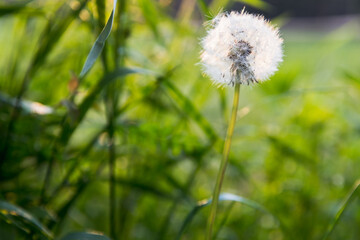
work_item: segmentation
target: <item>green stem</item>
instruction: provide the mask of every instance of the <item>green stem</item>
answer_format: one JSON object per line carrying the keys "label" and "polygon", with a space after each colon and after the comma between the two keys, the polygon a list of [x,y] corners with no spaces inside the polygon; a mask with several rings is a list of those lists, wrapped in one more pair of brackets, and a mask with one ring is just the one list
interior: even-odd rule
{"label": "green stem", "polygon": [[114,127],[113,123],[111,118],[108,131],[109,135],[110,144],[109,149],[109,181],[110,179],[109,190],[110,195],[109,197],[110,225],[110,235],[114,240],[117,239],[116,234],[116,219],[115,215],[116,211],[116,199],[115,178],[115,169],[116,167],[115,162],[115,158]]}
{"label": "green stem", "polygon": [[217,177],[216,184],[213,195],[211,206],[211,211],[208,220],[207,231],[206,236],[206,240],[211,240],[212,238],[213,226],[215,221],[217,209],[218,201],[222,185],[224,178],[230,150],[231,145],[231,141],[236,121],[238,105],[240,92],[240,83],[236,83],[235,87],[235,91],[233,100],[233,104],[231,117],[227,132],[226,138],[225,140],[223,154],[223,158],[221,162]]}

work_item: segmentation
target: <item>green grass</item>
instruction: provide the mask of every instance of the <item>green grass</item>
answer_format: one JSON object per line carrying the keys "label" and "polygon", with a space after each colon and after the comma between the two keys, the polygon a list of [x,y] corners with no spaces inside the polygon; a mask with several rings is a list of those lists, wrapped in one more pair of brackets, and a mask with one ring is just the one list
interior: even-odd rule
{"label": "green grass", "polygon": [[[68,1],[32,1],[26,5],[0,5],[0,150],[7,148],[0,174],[0,235],[5,239],[58,239],[70,240],[84,237],[106,239],[95,234],[75,233],[97,231],[116,239],[175,239],[181,230],[182,239],[204,239],[209,208],[205,207],[198,212],[198,201],[211,198],[215,183],[231,108],[233,89],[217,89],[202,75],[199,64],[199,40],[205,33],[197,3],[203,12],[210,11],[201,0],[194,3],[195,11],[189,16],[193,9],[185,9],[182,15],[170,14],[165,1],[144,0],[137,2],[118,3],[112,31],[99,58],[80,82],[76,93],[72,84],[76,83],[90,50],[110,15],[113,5],[99,0],[85,3],[83,10],[68,6]],[[360,99],[360,41],[352,22],[331,32],[312,32],[286,28],[282,32],[285,54],[284,61],[279,70],[268,82],[252,87],[242,87],[238,114],[223,191],[235,195],[267,210],[269,214],[241,204],[221,200],[214,231],[218,239],[354,239],[359,235],[360,212],[357,188],[352,187],[359,177],[360,161],[360,112],[358,103]],[[43,115],[32,113],[34,109],[26,105],[14,115],[15,98],[37,102],[51,107],[55,112]],[[209,9],[222,5],[225,1],[216,1]],[[45,184],[45,174],[51,169]],[[287,19],[276,19],[281,23]]]}

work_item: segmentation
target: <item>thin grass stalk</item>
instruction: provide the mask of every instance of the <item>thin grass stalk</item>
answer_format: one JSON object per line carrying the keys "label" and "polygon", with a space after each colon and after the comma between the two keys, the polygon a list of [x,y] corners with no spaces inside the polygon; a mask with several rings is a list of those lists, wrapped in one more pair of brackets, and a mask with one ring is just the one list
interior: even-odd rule
{"label": "thin grass stalk", "polygon": [[[75,202],[91,183],[97,180],[101,174],[105,165],[106,160],[105,162],[102,158],[97,167],[96,166],[96,171],[92,174],[87,175],[78,177],[76,186],[77,186],[73,193],[66,203],[65,203],[61,206],[57,212],[57,216],[59,220],[58,222],[52,222],[49,224],[49,228],[51,229],[55,227],[54,231],[55,235],[58,235],[64,225],[65,221],[65,219],[69,211],[72,207]],[[56,228],[55,226],[56,223]]]}
{"label": "thin grass stalk", "polygon": [[236,83],[235,88],[233,103],[232,112],[230,120],[224,145],[223,156],[218,173],[215,188],[213,194],[210,213],[208,220],[206,236],[206,240],[211,240],[213,235],[213,228],[216,216],[217,210],[218,201],[221,190],[222,185],[224,178],[230,150],[232,137],[234,130],[235,125],[237,116],[237,112],[239,100],[240,90],[240,83]]}
{"label": "thin grass stalk", "polygon": [[[7,157],[10,141],[12,131],[13,132],[15,124],[21,112],[21,108],[20,107],[22,98],[24,94],[25,93],[30,80],[29,75],[29,71],[28,71],[25,76],[23,81],[19,92],[16,97],[16,101],[10,115],[10,119],[5,133],[3,147],[0,152],[1,157],[0,160],[0,174],[2,171],[2,167]],[[31,70],[32,66],[30,66]]]}
{"label": "thin grass stalk", "polygon": [[51,154],[49,160],[49,162],[47,166],[44,180],[40,193],[39,204],[41,205],[45,205],[48,201],[47,196],[47,192],[50,185],[52,172],[53,167],[55,158],[57,154],[57,146],[56,148],[57,137],[53,142],[51,145],[52,145],[51,149]]}
{"label": "thin grass stalk", "polygon": [[[11,135],[14,130],[16,124],[21,112],[20,104],[24,96],[33,77],[37,71],[43,64],[47,57],[59,40],[68,27],[75,18],[85,6],[89,0],[85,0],[81,2],[80,7],[76,10],[70,10],[62,22],[58,25],[54,24],[56,17],[50,19],[41,36],[36,53],[34,54],[29,66],[25,74],[19,91],[16,97],[15,103],[11,113],[9,119],[8,125],[5,131],[2,150],[0,148],[0,156],[2,156],[0,159],[0,173],[1,173],[3,164],[7,158],[8,152],[11,142]],[[54,14],[57,16],[62,13],[67,6],[65,2],[57,11],[58,14]]]}
{"label": "thin grass stalk", "polygon": [[56,187],[53,189],[55,189],[52,193],[46,200],[48,200],[44,203],[47,204],[51,202],[58,195],[61,190],[67,186],[73,174],[81,162],[81,161],[78,160],[80,159],[87,156],[98,139],[99,137],[106,129],[101,129],[91,140],[73,159],[74,161],[72,165],[68,170],[60,184]]}
{"label": "thin grass stalk", "polygon": [[[115,64],[115,68],[119,68],[124,66],[125,57],[124,50],[126,43],[126,33],[127,25],[126,20],[127,0],[119,0],[117,6],[117,10],[118,14],[116,18],[115,24],[114,41],[114,51],[113,60]],[[121,210],[121,203],[126,200],[119,193],[120,202],[116,212],[115,209],[115,200],[114,203],[114,210],[112,214],[114,214],[118,221],[116,231],[114,228],[115,233],[118,238],[127,239],[126,234],[122,230],[126,221],[127,214]],[[113,84],[112,88],[114,89],[112,105],[113,113],[114,122],[122,112],[118,110],[120,102],[119,101],[122,90],[125,83],[125,78],[123,78]],[[116,176],[114,174],[114,180],[110,181],[114,189],[115,189],[116,184],[115,180]]]}
{"label": "thin grass stalk", "polygon": [[[109,216],[110,226],[110,235],[112,239],[117,239],[116,220],[116,184],[115,180],[116,176],[115,172],[116,166],[115,140],[114,136],[115,128],[114,123],[117,117],[117,109],[119,102],[119,98],[123,83],[123,81],[119,81],[109,85],[107,91],[107,99],[104,101],[108,101],[109,105],[107,111],[108,109],[108,122],[109,126],[108,131],[110,143],[109,148],[109,208],[110,212]],[[122,66],[124,57],[123,54],[119,54],[119,48],[124,47],[125,41],[124,30],[124,26],[120,26],[121,17],[122,17],[125,11],[124,7],[125,1],[123,0],[117,4],[118,19],[115,32],[114,57],[115,68]]]}
{"label": "thin grass stalk", "polygon": [[111,120],[110,119],[108,132],[109,136],[109,142],[110,140],[109,147],[109,181],[110,179],[109,188],[109,205],[110,215],[109,213],[110,221],[110,235],[112,239],[117,239],[116,234],[116,214],[115,216],[116,210],[116,199],[115,178],[115,170],[116,166],[115,163],[115,159],[114,130],[113,121]]}
{"label": "thin grass stalk", "polygon": [[225,212],[225,216],[222,218],[218,228],[216,230],[214,235],[214,239],[217,239],[218,236],[223,226],[224,226],[228,219],[231,213],[231,211],[235,204],[235,202],[231,202],[229,206],[227,208]]}
{"label": "thin grass stalk", "polygon": [[166,235],[172,218],[181,200],[184,196],[184,195],[188,194],[197,174],[201,168],[202,166],[202,158],[190,175],[185,185],[184,192],[182,192],[178,195],[174,199],[172,204],[168,211],[166,216],[162,224],[162,226],[159,235],[159,240],[166,239]]}
{"label": "thin grass stalk", "polygon": [[116,117],[115,113],[120,89],[117,89],[117,86],[114,82],[107,87],[106,91],[105,102],[107,111],[107,115],[108,129],[107,129],[109,141],[108,151],[109,163],[109,223],[110,237],[113,239],[117,239],[116,222],[116,214],[115,216],[116,210],[116,184],[115,180],[116,176],[115,172],[116,168],[116,163],[115,140],[115,135],[114,137],[115,129],[114,122],[116,121]]}
{"label": "thin grass stalk", "polygon": [[335,228],[335,227],[339,221],[343,214],[343,213],[347,207],[351,202],[359,191],[360,187],[360,180],[357,180],[354,184],[351,190],[350,190],[345,198],[340,205],[340,207],[338,211],[332,221],[328,227],[326,232],[322,239],[323,240],[324,240],[328,239],[331,234]]}
{"label": "thin grass stalk", "polygon": [[[198,158],[196,167],[193,170],[189,176],[183,189],[178,195],[174,198],[172,206],[170,207],[166,216],[162,224],[161,231],[160,229],[159,235],[159,239],[161,240],[166,238],[166,235],[172,218],[178,206],[181,202],[182,198],[187,197],[188,197],[193,183],[195,180],[199,171],[201,170],[204,158],[204,157],[213,147],[216,141],[211,141],[209,145],[205,147],[203,151]],[[194,156],[194,160],[196,160],[195,158]]]}
{"label": "thin grass stalk", "polygon": [[[106,87],[105,90],[104,103],[106,108],[107,126],[108,139],[109,143],[108,147],[109,173],[109,227],[110,237],[113,239],[117,239],[116,232],[116,195],[115,180],[116,158],[115,148],[114,129],[114,122],[116,119],[114,112],[115,107],[117,104],[116,93],[116,89],[113,83]],[[106,1],[102,0],[97,0],[96,3],[98,18],[99,16],[98,23],[101,30],[105,24],[105,9]],[[104,68],[104,76],[109,73],[111,67],[108,60],[108,56],[107,52],[109,45],[105,43],[103,50],[101,53],[101,61]]]}
{"label": "thin grass stalk", "polygon": [[[107,120],[108,126],[107,130],[109,141],[108,151],[109,163],[109,225],[110,237],[113,239],[117,239],[116,226],[116,196],[115,175],[116,164],[115,141],[114,134],[115,132],[114,127],[115,129],[114,123],[116,120],[115,111],[117,104],[117,96],[118,96],[117,92],[118,90],[115,83],[111,83],[106,89],[105,102],[107,114]],[[106,56],[107,45],[105,45],[103,53],[103,60]],[[107,67],[106,60],[105,59],[104,63]]]}

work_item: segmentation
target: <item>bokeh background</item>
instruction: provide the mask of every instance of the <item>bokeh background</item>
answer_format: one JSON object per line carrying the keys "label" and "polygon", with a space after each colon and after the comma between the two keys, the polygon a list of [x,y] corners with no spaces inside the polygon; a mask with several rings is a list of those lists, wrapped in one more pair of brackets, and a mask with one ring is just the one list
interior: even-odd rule
{"label": "bokeh background", "polygon": [[284,60],[276,74],[268,81],[259,85],[241,87],[240,106],[223,191],[243,197],[243,203],[222,200],[215,228],[217,239],[360,239],[360,212],[358,183],[360,168],[360,5],[358,0],[307,1],[289,0],[212,0],[140,0],[118,1],[111,33],[100,56],[91,70],[83,78],[79,75],[91,48],[109,18],[113,5],[113,1],[97,0],[62,1],[40,0],[26,1],[2,0],[0,6],[0,237],[5,240],[24,239],[85,239],[85,232],[97,232],[105,235],[90,235],[96,239],[189,239],[203,239],[209,210],[197,202],[211,197],[220,160],[233,94],[232,88],[215,88],[199,67],[199,39],[206,34],[203,23],[221,11],[241,10],[245,6],[248,12],[263,14],[279,27],[284,41]]}

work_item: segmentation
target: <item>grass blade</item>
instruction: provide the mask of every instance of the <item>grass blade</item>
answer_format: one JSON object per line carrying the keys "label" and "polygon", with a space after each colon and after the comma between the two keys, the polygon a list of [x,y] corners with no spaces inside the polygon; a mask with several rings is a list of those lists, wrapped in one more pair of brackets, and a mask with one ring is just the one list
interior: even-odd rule
{"label": "grass blade", "polygon": [[27,0],[22,2],[9,4],[8,5],[4,5],[0,4],[0,17],[1,17],[8,14],[13,14],[22,11],[26,6],[29,3],[34,0]]}
{"label": "grass blade", "polygon": [[259,9],[263,10],[267,10],[271,9],[271,5],[261,0],[236,0],[243,3],[249,6]]}
{"label": "grass blade", "polygon": [[139,1],[138,1],[144,17],[146,22],[156,38],[159,40],[161,40],[159,37],[159,33],[158,26],[160,21],[159,18],[159,13],[160,13],[156,6],[154,1],[150,0],[141,0]]}
{"label": "grass blade", "polygon": [[203,130],[209,138],[211,142],[215,142],[218,138],[217,134],[211,125],[196,108],[190,100],[184,95],[182,93],[175,85],[170,82],[171,81],[165,80],[167,81],[163,81],[163,83],[166,87],[167,92],[175,101],[179,106],[179,110],[180,109],[185,112],[185,114],[196,122]]}
{"label": "grass blade", "polygon": [[197,0],[197,3],[200,11],[204,18],[204,19],[209,20],[213,19],[212,18],[210,11],[205,1],[203,0]]}
{"label": "grass blade", "polygon": [[[264,207],[258,203],[254,201],[248,199],[234,194],[228,193],[224,193],[219,196],[219,202],[222,201],[228,201],[237,203],[241,203],[248,206],[252,208],[260,211],[264,213],[270,214],[270,212]],[[181,227],[176,239],[180,240],[182,235],[186,229],[186,228],[190,223],[199,210],[211,204],[212,200],[213,199],[207,199],[199,202],[191,211],[187,216],[184,221]]]}
{"label": "grass blade", "polygon": [[71,233],[66,235],[65,237],[61,238],[61,240],[109,240],[111,239],[106,236],[101,234],[95,233],[77,232],[73,233]]}
{"label": "grass blade", "polygon": [[75,129],[85,116],[90,107],[92,106],[96,99],[99,93],[107,86],[118,78],[120,77],[124,77],[130,74],[140,73],[141,74],[154,74],[148,70],[137,68],[119,68],[111,72],[104,76],[90,92],[80,105],[78,109],[78,116],[75,123],[71,123],[71,121],[67,121],[64,125],[61,135],[60,140],[64,144],[68,141],[72,134]]}
{"label": "grass blade", "polygon": [[121,178],[117,177],[115,180],[115,183],[124,186],[132,188],[130,189],[135,189],[141,191],[145,193],[151,194],[160,198],[169,199],[174,199],[174,196],[170,193],[165,190],[162,189],[154,186],[157,184],[153,184],[148,182],[140,181],[136,179],[131,179]]}
{"label": "grass blade", "polygon": [[2,217],[7,223],[12,224],[13,224],[22,230],[30,234],[31,233],[37,233],[46,239],[52,239],[52,233],[44,226],[34,217],[29,213],[23,209],[19,207],[9,203],[5,201],[0,201],[0,217]]}
{"label": "grass blade", "polygon": [[94,64],[97,58],[98,58],[102,51],[105,44],[105,42],[109,36],[113,25],[115,12],[116,8],[117,0],[114,0],[113,5],[113,9],[109,18],[104,28],[99,35],[91,49],[88,55],[84,65],[79,76],[81,78],[83,78],[88,72]]}
{"label": "grass blade", "polygon": [[19,106],[16,106],[16,99],[13,98],[5,94],[0,92],[0,104],[4,104],[8,105],[12,107],[20,107],[22,112],[23,112],[27,114],[46,115],[54,113],[54,109],[50,106],[44,105],[38,102],[31,101],[25,100],[21,100]]}
{"label": "grass blade", "polygon": [[328,238],[333,231],[340,219],[343,213],[346,208],[351,202],[355,197],[358,192],[359,192],[360,180],[357,180],[353,186],[353,187],[347,195],[346,197],[341,204],[339,209],[333,220],[329,225],[327,229],[327,231],[322,239],[324,240],[328,239]]}

